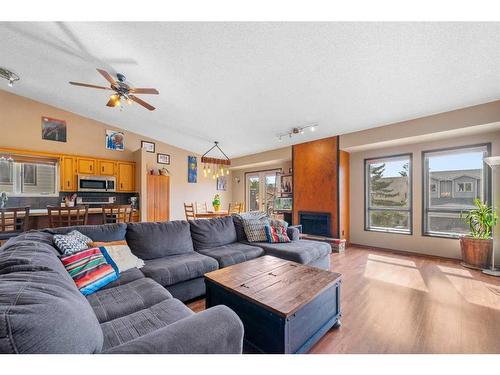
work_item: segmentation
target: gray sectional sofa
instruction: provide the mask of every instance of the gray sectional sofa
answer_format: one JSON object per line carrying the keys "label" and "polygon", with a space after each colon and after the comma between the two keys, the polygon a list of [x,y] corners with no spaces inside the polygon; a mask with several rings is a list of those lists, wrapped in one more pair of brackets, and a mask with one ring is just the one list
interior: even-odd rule
{"label": "gray sectional sofa", "polygon": [[[10,240],[0,248],[0,353],[242,353],[243,327],[237,315],[226,306],[217,306],[196,314],[181,302],[201,296],[205,293],[203,275],[208,272],[268,254],[323,268],[329,268],[330,245],[319,242],[299,240],[297,231],[289,227],[289,235],[296,240],[286,244],[248,243],[239,221],[234,217],[206,220],[119,224],[50,229],[28,232]],[[120,278],[95,293],[85,297],[78,290],[58,258],[59,254],[52,242],[53,234],[70,232],[75,228],[95,241],[114,241],[126,239],[133,253],[145,261],[145,266],[139,270],[134,268],[120,274]]]}

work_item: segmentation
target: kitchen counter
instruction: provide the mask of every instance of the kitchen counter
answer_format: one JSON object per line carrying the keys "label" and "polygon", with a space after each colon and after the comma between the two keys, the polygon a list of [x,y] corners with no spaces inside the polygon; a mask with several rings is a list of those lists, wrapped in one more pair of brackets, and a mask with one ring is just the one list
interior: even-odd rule
{"label": "kitchen counter", "polygon": [[[48,216],[48,210],[46,209],[30,209],[30,213],[29,215],[30,217],[35,216]],[[88,210],[88,214],[102,214],[102,210],[103,211],[101,207],[97,207],[93,208],[89,208]]]}

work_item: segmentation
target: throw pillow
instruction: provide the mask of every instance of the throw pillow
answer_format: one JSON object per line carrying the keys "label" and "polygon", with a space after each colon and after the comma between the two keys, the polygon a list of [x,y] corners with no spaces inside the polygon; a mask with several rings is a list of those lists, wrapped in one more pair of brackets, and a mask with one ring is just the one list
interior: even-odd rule
{"label": "throw pillow", "polygon": [[291,241],[287,234],[287,230],[286,227],[280,225],[278,226],[271,226],[269,225],[265,227],[267,242],[272,243],[286,243],[291,242]]}
{"label": "throw pillow", "polygon": [[90,248],[73,254],[61,257],[61,261],[67,271],[73,279],[77,287],[83,295],[88,295],[93,293],[113,281],[119,278],[115,270],[116,265],[108,263],[113,260],[107,260],[102,251],[98,248]]}
{"label": "throw pillow", "polygon": [[99,247],[101,251],[105,250],[106,253],[110,256],[112,260],[116,265],[120,274],[130,269],[135,268],[141,268],[145,265],[144,261],[133,254],[126,241],[101,242],[93,242],[89,243],[89,246],[94,247]]}
{"label": "throw pillow", "polygon": [[249,242],[263,242],[267,240],[266,234],[265,227],[269,225],[269,221],[266,217],[261,219],[251,219],[243,221],[244,229],[246,235]]}
{"label": "throw pillow", "polygon": [[90,246],[86,245],[93,240],[76,230],[74,230],[65,235],[57,234],[53,236],[53,241],[56,246],[63,255],[67,255],[76,252],[86,249]]}
{"label": "throw pillow", "polygon": [[288,228],[288,223],[286,221],[279,219],[271,219],[270,222],[270,226],[277,228],[278,227],[284,227],[285,229]]}

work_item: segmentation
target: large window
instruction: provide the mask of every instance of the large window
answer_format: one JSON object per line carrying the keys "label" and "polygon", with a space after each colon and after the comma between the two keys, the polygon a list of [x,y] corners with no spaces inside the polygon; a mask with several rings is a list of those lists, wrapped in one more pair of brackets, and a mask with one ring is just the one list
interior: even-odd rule
{"label": "large window", "polygon": [[412,191],[411,187],[412,181],[412,161],[411,154],[402,155],[365,160],[365,230],[407,234],[412,234],[412,214],[411,210],[412,204]]}
{"label": "large window", "polygon": [[464,147],[442,150],[423,152],[423,189],[424,193],[423,216],[423,235],[453,237],[470,232],[468,228],[460,217],[460,213],[468,210],[474,206],[474,198],[489,202],[488,190],[490,178],[489,168],[484,165],[483,158],[489,155],[490,144]]}
{"label": "large window", "polygon": [[57,185],[57,160],[53,159],[39,158],[9,155],[9,158],[0,158],[0,191],[4,191],[11,196],[35,196],[58,195]]}

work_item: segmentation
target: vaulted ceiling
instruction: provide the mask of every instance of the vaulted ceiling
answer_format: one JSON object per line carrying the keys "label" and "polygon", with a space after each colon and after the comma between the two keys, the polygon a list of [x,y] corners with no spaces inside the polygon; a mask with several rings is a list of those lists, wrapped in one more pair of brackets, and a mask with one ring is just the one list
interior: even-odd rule
{"label": "vaulted ceiling", "polygon": [[[296,142],[355,131],[499,99],[500,93],[500,23],[181,23],[174,22],[146,23],[4,23],[0,24],[0,65],[11,69],[21,76],[21,81],[11,90],[15,93],[196,152],[204,152],[216,139],[231,157],[277,148]],[[137,105],[125,106],[123,111],[105,106],[109,94],[103,91],[70,86],[68,80],[102,85],[106,83],[96,72],[96,67],[124,74],[133,86],[156,87],[160,92],[159,96],[142,96],[158,109],[152,113]],[[277,134],[313,122],[321,124],[316,131],[278,142]]]}

